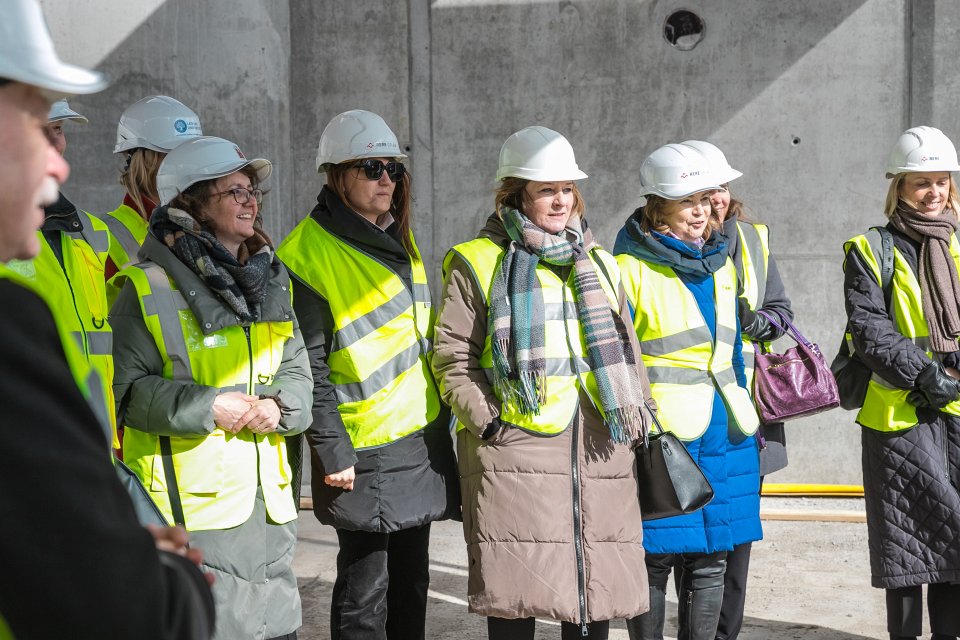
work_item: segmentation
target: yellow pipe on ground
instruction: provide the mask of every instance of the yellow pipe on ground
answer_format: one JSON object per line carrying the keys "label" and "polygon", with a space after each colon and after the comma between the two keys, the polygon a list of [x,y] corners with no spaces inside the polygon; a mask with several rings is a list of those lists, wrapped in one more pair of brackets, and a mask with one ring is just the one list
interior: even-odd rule
{"label": "yellow pipe on ground", "polygon": [[804,496],[815,497],[863,497],[864,491],[862,485],[816,484],[792,483],[764,483],[762,489],[762,496],[787,496],[800,497]]}

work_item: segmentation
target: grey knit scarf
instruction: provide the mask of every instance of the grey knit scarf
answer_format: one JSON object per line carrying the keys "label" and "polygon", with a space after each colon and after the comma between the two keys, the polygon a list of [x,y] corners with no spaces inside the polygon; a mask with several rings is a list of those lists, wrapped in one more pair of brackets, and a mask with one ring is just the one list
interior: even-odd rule
{"label": "grey knit scarf", "polygon": [[935,216],[925,214],[901,203],[890,219],[892,226],[920,244],[918,265],[923,307],[928,326],[931,349],[935,352],[948,353],[960,350],[957,339],[960,335],[960,282],[955,264],[950,252],[950,243],[960,224],[955,213],[949,208]]}
{"label": "grey knit scarf", "polygon": [[[592,261],[581,243],[544,231],[516,210],[505,208],[499,213],[511,241],[495,272],[491,289],[488,322],[492,345],[494,389],[503,403],[516,406],[522,414],[537,415],[546,399],[545,305],[536,268],[540,261],[553,265],[572,266],[574,274],[573,288],[577,313],[586,345],[588,362],[599,392],[602,416],[614,442],[629,443],[641,433],[643,397],[636,361],[627,333],[630,329],[611,304],[600,283]],[[578,218],[572,218],[568,226],[568,235],[583,238]]]}

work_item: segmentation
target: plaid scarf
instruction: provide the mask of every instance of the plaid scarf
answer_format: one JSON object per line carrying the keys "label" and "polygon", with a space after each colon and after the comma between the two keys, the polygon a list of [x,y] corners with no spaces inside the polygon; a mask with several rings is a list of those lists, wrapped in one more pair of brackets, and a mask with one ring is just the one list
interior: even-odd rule
{"label": "plaid scarf", "polygon": [[212,231],[183,210],[162,206],[151,215],[150,226],[155,236],[159,239],[189,268],[236,313],[242,322],[248,323],[259,320],[259,305],[265,298],[270,269],[274,255],[269,237],[257,226],[255,235],[241,244],[238,256],[233,256],[216,237]]}
{"label": "plaid scarf", "polygon": [[629,443],[641,432],[643,397],[637,369],[637,362],[627,334],[629,329],[610,303],[602,288],[593,264],[582,244],[582,235],[578,218],[572,218],[567,229],[580,241],[572,242],[564,237],[547,233],[515,209],[504,208],[500,215],[511,241],[494,274],[488,313],[488,330],[491,336],[495,393],[504,404],[516,407],[521,413],[539,415],[540,408],[546,401],[545,313],[543,296],[536,270],[539,261],[558,266],[573,266],[575,306],[586,344],[588,361],[599,391],[602,417],[614,442]]}

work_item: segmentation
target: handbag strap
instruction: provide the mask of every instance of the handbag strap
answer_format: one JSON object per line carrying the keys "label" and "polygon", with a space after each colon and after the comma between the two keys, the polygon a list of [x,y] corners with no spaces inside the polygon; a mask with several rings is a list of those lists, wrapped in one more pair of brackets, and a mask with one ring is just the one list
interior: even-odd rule
{"label": "handbag strap", "polygon": [[771,311],[761,309],[756,312],[770,322],[770,323],[783,332],[789,334],[797,343],[809,348],[814,348],[813,343],[806,339],[791,321],[787,317],[777,310]]}
{"label": "handbag strap", "polygon": [[[659,434],[663,434],[664,430],[656,414],[650,407],[644,399],[644,406],[652,418],[654,426]],[[642,440],[644,448],[649,448],[649,443],[648,432],[644,431]]]}

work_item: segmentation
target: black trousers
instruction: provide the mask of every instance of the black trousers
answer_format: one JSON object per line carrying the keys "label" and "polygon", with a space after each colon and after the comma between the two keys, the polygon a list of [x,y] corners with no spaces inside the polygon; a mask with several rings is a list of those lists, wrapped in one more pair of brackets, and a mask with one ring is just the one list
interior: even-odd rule
{"label": "black trousers", "polygon": [[330,631],[332,640],[424,640],[425,634],[427,591],[429,584],[428,549],[430,528],[430,524],[391,533],[378,533],[337,530],[340,547],[337,558],[337,575],[332,594]]}
{"label": "black trousers", "polygon": [[[534,640],[535,630],[535,618],[513,619],[507,619],[492,617],[488,617],[488,640]],[[609,632],[609,621],[596,621],[588,624],[588,635],[583,637],[580,625],[568,622],[561,622],[561,640],[607,640]]]}
{"label": "black trousers", "polygon": [[[922,635],[922,588],[920,585],[886,590],[887,627],[891,637],[901,637],[912,638]],[[950,638],[960,636],[960,584],[938,583],[928,585],[927,604],[932,633]]]}
{"label": "black trousers", "polygon": [[724,589],[716,640],[736,640],[740,633],[743,621],[746,595],[746,590],[752,543],[745,543],[734,547],[733,551],[727,552],[727,564],[724,579]]}

